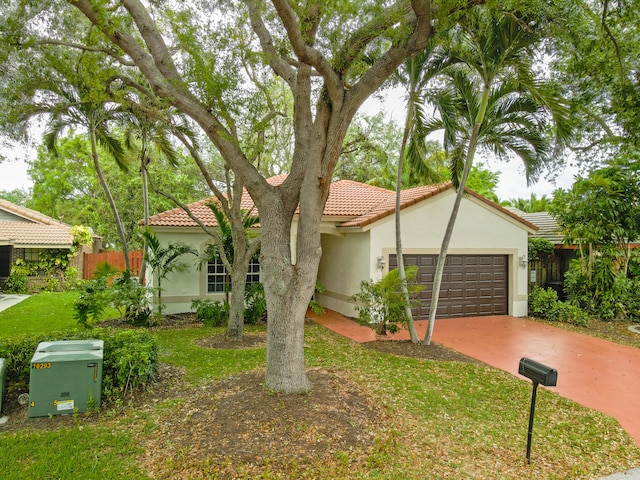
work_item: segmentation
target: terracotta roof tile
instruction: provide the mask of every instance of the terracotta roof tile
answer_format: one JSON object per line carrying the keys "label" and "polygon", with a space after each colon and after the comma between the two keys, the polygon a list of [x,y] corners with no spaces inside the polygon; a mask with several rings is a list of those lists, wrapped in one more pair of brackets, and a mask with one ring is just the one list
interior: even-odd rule
{"label": "terracotta roof tile", "polygon": [[69,227],[63,224],[46,225],[30,222],[22,222],[0,221],[0,244],[9,244],[18,247],[28,246],[55,247],[65,248],[71,246],[73,242],[73,238],[70,232]]}
{"label": "terracotta roof tile", "polygon": [[[325,217],[337,217],[338,227],[364,227],[395,212],[395,191],[381,188],[349,180],[340,180],[331,184],[330,191],[323,213]],[[403,209],[452,188],[451,182],[432,185],[422,186],[402,191],[400,208]],[[178,208],[155,215],[150,218],[150,225],[155,226],[178,227],[193,227],[198,226],[182,209]],[[217,226],[214,215],[205,203],[215,201],[214,197],[187,205],[193,214],[208,227],[213,227]],[[474,192],[466,191],[509,216],[535,229],[534,225]],[[243,209],[248,210],[254,207],[253,203],[249,195],[245,192],[241,204]],[[279,185],[288,177],[284,174],[268,179],[269,183],[273,185]]]}
{"label": "terracotta roof tile", "polygon": [[60,221],[36,211],[12,203],[4,199],[0,199],[0,210],[4,210],[22,218],[28,220],[41,224],[50,225],[63,225],[68,227],[70,226]]}

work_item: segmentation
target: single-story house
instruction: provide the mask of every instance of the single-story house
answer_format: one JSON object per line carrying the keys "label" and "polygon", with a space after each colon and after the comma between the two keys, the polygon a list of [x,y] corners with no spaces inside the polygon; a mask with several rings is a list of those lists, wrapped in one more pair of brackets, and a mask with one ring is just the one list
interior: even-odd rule
{"label": "single-story house", "polygon": [[[438,318],[506,314],[524,317],[527,313],[527,237],[537,229],[534,225],[468,189],[462,203],[450,245],[438,309]],[[359,291],[361,281],[380,278],[396,265],[395,244],[395,192],[348,180],[332,182],[321,225],[322,256],[317,277],[326,290],[315,298],[321,305],[349,316],[356,316],[351,296]],[[412,188],[402,191],[401,204],[403,248],[407,264],[419,265],[418,281],[425,285],[419,307],[415,310],[416,318],[426,318],[431,295],[430,290],[437,257],[456,193],[450,183]],[[224,268],[221,263],[209,263],[206,268],[197,269],[194,262],[193,268],[173,273],[163,284],[163,298],[167,313],[187,312],[193,299],[223,299],[224,295],[219,286],[224,283]],[[180,240],[202,253],[211,239],[178,207],[151,217],[149,223],[163,245]],[[190,210],[207,226],[215,227],[215,218],[204,200],[189,205]],[[259,265],[252,265],[247,281],[259,280]],[[280,183],[284,177],[279,175],[268,180],[273,184]],[[290,234],[295,246],[296,224],[295,220]],[[252,206],[247,194],[245,208]]]}
{"label": "single-story house", "polygon": [[[71,226],[41,213],[12,203],[0,198],[0,287],[4,284],[11,271],[12,266],[20,259],[27,263],[38,263],[41,251],[49,249],[70,249],[73,245],[73,237],[70,231]],[[75,260],[77,269],[82,272],[82,255],[78,255]]]}

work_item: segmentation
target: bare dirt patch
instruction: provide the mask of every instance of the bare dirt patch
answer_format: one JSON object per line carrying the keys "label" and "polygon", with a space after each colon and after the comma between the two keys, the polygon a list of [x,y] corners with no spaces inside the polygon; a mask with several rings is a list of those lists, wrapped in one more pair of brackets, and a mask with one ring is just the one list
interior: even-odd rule
{"label": "bare dirt patch", "polygon": [[244,334],[241,339],[236,339],[230,338],[224,335],[216,335],[197,340],[196,344],[202,348],[221,349],[240,349],[264,347],[266,344],[266,333],[252,333],[250,334]]}
{"label": "bare dirt patch", "polygon": [[438,361],[449,361],[466,362],[480,364],[478,360],[472,358],[439,344],[433,343],[426,345],[415,344],[410,341],[383,340],[379,340],[374,342],[368,342],[363,344],[364,347],[381,352],[401,356]]}
{"label": "bare dirt patch", "polygon": [[[296,395],[281,395],[266,391],[262,384],[263,372],[252,372],[209,384],[194,390],[178,405],[161,420],[158,430],[144,440],[145,454],[143,462],[148,474],[155,478],[182,478],[186,475],[197,477],[213,470],[221,478],[237,478],[239,465],[245,474],[262,470],[267,466],[274,471],[287,468],[289,464],[311,459],[315,462],[330,459],[338,452],[370,446],[385,418],[370,399],[342,374],[324,369],[313,369],[307,372],[314,388],[308,393]],[[169,455],[172,462],[164,462]]]}

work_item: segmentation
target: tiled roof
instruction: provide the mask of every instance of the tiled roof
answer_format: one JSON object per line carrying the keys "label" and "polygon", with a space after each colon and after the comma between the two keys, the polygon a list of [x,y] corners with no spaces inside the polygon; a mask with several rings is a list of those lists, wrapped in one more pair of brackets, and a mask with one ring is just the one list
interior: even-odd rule
{"label": "tiled roof", "polygon": [[[341,180],[332,183],[323,214],[325,218],[336,217],[337,227],[363,227],[394,213],[395,209],[395,191],[385,189],[349,180]],[[433,185],[422,186],[402,191],[401,196],[400,208],[403,209],[452,188],[451,182]],[[153,216],[149,220],[150,226],[185,227],[194,227],[198,225],[180,208],[176,208]],[[214,215],[206,203],[216,200],[211,198],[187,205],[192,213],[209,228],[217,226]],[[468,193],[535,230],[535,226],[472,191],[467,190]],[[253,202],[246,192],[242,200],[242,208],[246,210],[253,208]],[[287,175],[280,175],[267,180],[273,185],[278,185],[285,179]]]}
{"label": "tiled roof", "polygon": [[73,243],[73,238],[68,227],[63,225],[46,225],[29,222],[14,222],[0,221],[0,244],[9,244],[18,247],[63,248],[70,247]]}
{"label": "tiled roof", "polygon": [[[378,201],[365,211],[354,218],[339,225],[341,227],[351,227],[356,226],[361,227],[365,226],[394,213],[395,209],[396,195],[394,191],[379,189],[385,192],[377,195]],[[441,184],[417,187],[412,189],[405,190],[401,192],[400,205],[401,210],[451,188],[451,183],[443,183]],[[338,197],[335,201],[339,201]]]}
{"label": "tiled roof", "polygon": [[539,212],[527,213],[514,208],[508,208],[508,209],[522,218],[538,227],[538,231],[532,236],[546,239],[556,245],[562,245],[564,242],[564,237],[561,231],[561,229],[554,217],[547,212]]}
{"label": "tiled roof", "polygon": [[69,227],[69,225],[36,211],[12,203],[4,199],[0,199],[0,209],[27,220],[41,224],[48,225],[63,225]]}
{"label": "tiled roof", "polygon": [[16,205],[0,198],[0,210],[10,213],[10,218],[17,217],[15,221],[5,219],[0,222],[0,245],[11,245],[21,248],[27,247],[38,248],[70,248],[73,243],[73,238],[70,232],[70,226],[41,213],[27,208]]}

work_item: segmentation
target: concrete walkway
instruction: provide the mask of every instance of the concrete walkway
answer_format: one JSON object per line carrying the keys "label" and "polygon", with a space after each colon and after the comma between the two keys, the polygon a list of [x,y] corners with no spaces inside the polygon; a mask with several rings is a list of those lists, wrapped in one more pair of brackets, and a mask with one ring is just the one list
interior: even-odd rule
{"label": "concrete walkway", "polygon": [[[590,408],[600,411],[617,419],[621,425],[634,439],[640,447],[640,350],[581,334],[571,332],[524,319],[507,316],[478,317],[438,320],[434,329],[433,341],[522,378],[517,372],[520,358],[528,357],[556,369],[558,373],[557,387],[550,388],[557,393]],[[320,324],[358,342],[368,342],[376,339],[373,330],[331,311],[327,311],[320,317],[309,315]],[[416,327],[420,340],[424,337],[427,321],[417,321]],[[409,339],[408,332],[402,331],[394,335],[389,335],[390,339]]]}
{"label": "concrete walkway", "polygon": [[29,297],[29,295],[25,295],[9,294],[0,293],[0,312],[20,302]]}

